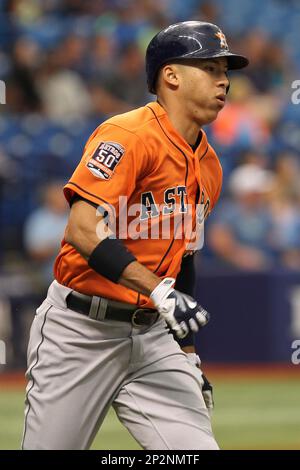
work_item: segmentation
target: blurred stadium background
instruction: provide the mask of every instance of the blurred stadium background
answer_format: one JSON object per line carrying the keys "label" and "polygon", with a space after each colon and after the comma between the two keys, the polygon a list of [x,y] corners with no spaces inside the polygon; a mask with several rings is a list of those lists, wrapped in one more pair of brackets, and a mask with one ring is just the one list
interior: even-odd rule
{"label": "blurred stadium background", "polygon": [[[224,186],[220,204],[205,226],[206,245],[197,258],[198,268],[197,296],[213,315],[210,325],[199,334],[197,346],[207,374],[215,386],[214,428],[221,447],[228,449],[300,449],[300,351],[300,269],[300,106],[297,102],[297,91],[291,84],[300,78],[300,0],[211,0],[42,0],[0,0],[0,79],[6,84],[6,104],[0,104],[0,342],[2,351],[0,364],[0,449],[19,448],[22,429],[26,343],[35,308],[43,297],[52,274],[52,263],[58,248],[67,216],[67,209],[61,195],[61,188],[78,162],[85,142],[95,127],[109,116],[144,104],[154,98],[145,90],[144,49],[156,31],[173,22],[189,19],[199,19],[217,23],[225,31],[231,49],[249,56],[250,65],[245,71],[231,75],[232,82],[227,105],[214,124],[205,129],[220,157],[224,172]],[[95,443],[95,448],[110,449],[139,448],[110,414]]]}

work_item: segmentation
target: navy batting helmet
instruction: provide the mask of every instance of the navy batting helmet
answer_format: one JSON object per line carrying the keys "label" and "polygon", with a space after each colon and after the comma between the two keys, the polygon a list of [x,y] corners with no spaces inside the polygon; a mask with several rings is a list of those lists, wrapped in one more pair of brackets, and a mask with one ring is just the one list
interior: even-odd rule
{"label": "navy batting helmet", "polygon": [[167,63],[177,59],[204,59],[222,57],[228,57],[228,69],[240,69],[248,65],[249,61],[246,57],[231,53],[228,47],[225,36],[218,26],[210,23],[198,21],[187,21],[174,24],[159,32],[150,42],[147,48],[146,55],[146,71],[148,88],[151,93],[155,93],[155,84],[158,72],[161,67]]}

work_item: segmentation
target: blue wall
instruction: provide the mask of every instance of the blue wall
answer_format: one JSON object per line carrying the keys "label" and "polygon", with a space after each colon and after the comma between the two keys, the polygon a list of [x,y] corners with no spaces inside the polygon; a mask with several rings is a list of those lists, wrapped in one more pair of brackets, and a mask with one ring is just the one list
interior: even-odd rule
{"label": "blue wall", "polygon": [[[211,314],[211,322],[196,336],[197,351],[203,360],[221,362],[270,362],[274,361],[290,363],[292,353],[291,344],[294,339],[300,339],[300,273],[281,271],[275,271],[264,273],[222,273],[212,271],[198,276],[196,294],[197,299]],[[298,317],[298,329],[296,326]]]}

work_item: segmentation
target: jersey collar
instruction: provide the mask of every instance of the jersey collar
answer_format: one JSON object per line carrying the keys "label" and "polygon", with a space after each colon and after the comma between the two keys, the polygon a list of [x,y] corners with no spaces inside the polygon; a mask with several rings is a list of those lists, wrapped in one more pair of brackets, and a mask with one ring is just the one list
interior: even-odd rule
{"label": "jersey collar", "polygon": [[205,132],[201,129],[198,131],[202,133],[201,141],[197,148],[195,154],[191,147],[181,135],[174,127],[169,118],[164,108],[157,102],[149,102],[146,106],[152,110],[160,124],[167,137],[172,141],[175,146],[179,147],[183,152],[187,153],[192,156],[197,155],[200,160],[207,150],[208,143]]}

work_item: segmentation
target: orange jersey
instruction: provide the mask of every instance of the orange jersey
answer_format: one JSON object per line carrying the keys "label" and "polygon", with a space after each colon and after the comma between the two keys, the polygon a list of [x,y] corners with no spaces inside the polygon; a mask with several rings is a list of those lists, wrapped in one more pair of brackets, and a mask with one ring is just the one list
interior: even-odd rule
{"label": "orange jersey", "polygon": [[[118,236],[140,262],[159,277],[176,277],[180,269],[182,257],[187,249],[187,232],[179,218],[190,214],[193,228],[196,224],[195,206],[198,199],[204,206],[206,215],[211,211],[220,194],[222,179],[222,170],[218,159],[212,147],[208,144],[205,132],[201,130],[202,136],[201,141],[194,154],[192,149],[174,128],[165,111],[156,101],[143,107],[107,120],[96,129],[86,144],[82,159],[63,191],[69,203],[76,194],[98,205],[114,212]],[[55,262],[55,276],[58,282],[84,294],[101,296],[133,304],[146,305],[149,299],[119,284],[114,283],[98,274],[88,266],[87,261],[69,244],[63,240],[61,250]],[[167,233],[163,225],[168,218]],[[127,210],[123,211],[123,203],[127,204]]]}

